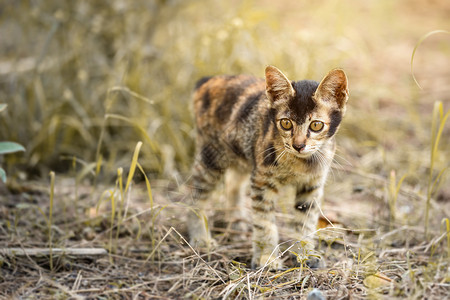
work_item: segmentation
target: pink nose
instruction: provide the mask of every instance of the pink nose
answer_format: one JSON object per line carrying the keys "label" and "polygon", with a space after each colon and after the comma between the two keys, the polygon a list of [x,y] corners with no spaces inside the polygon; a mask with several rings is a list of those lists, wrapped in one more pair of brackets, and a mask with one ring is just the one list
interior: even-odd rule
{"label": "pink nose", "polygon": [[300,152],[304,149],[306,145],[302,143],[300,144],[294,144],[292,145],[294,149],[298,151],[299,152]]}

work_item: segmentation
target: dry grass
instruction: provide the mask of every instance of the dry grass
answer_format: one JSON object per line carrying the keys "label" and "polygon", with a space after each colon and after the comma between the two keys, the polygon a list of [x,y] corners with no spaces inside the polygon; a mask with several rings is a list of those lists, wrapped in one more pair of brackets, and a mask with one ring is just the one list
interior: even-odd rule
{"label": "dry grass", "polygon": [[[319,288],[328,299],[364,298],[370,295],[403,298],[441,297],[448,292],[448,248],[445,228],[433,227],[430,241],[424,240],[424,226],[412,223],[407,225],[402,221],[389,224],[388,205],[376,194],[381,188],[358,190],[342,203],[329,196],[324,210],[335,224],[318,232],[321,242],[319,252],[327,262],[327,268],[318,270],[295,267],[287,251],[282,257],[289,268],[286,272],[269,272],[265,270],[252,270],[248,268],[251,257],[250,233],[241,232],[244,241],[232,241],[236,233],[224,227],[226,210],[215,209],[213,230],[221,246],[213,252],[204,253],[190,247],[185,240],[186,227],[181,216],[185,215],[186,209],[182,203],[175,202],[166,181],[154,181],[153,192],[155,203],[153,210],[149,209],[148,197],[143,184],[133,185],[126,208],[119,232],[117,218],[111,231],[109,203],[103,202],[96,211],[96,200],[100,198],[100,192],[93,192],[91,185],[78,187],[79,201],[74,205],[74,179],[56,179],[56,185],[61,187],[55,196],[59,204],[55,206],[52,230],[52,244],[59,248],[78,247],[109,247],[111,232],[114,232],[111,255],[105,258],[54,256],[50,265],[50,258],[2,257],[1,290],[4,297],[11,296],[64,298],[68,297],[147,298],[155,297],[170,298],[256,298],[260,296],[276,298],[303,297],[313,288]],[[48,207],[48,193],[34,189],[14,190],[15,194],[2,195],[3,247],[44,247],[48,245],[48,229],[46,220],[38,211],[38,207]],[[424,202],[410,191],[402,189],[397,206],[402,209],[420,210]],[[282,230],[283,250],[291,246],[288,229]],[[279,212],[280,223],[288,219],[290,215]],[[442,219],[443,213],[433,209],[433,216]],[[388,184],[379,177],[379,185]],[[371,175],[364,180],[374,180]],[[362,175],[350,175],[353,179]],[[99,191],[107,189],[99,186]]]}
{"label": "dry grass", "polygon": [[[9,178],[8,188],[0,186],[0,247],[103,247],[110,250],[109,257],[78,259],[66,256],[41,257],[0,257],[0,296],[6,298],[118,298],[122,299],[169,298],[303,298],[315,287],[329,299],[372,298],[444,299],[450,292],[450,193],[448,174],[440,172],[449,166],[449,125],[444,124],[438,146],[434,147],[438,129],[450,104],[449,35],[441,33],[428,37],[415,51],[414,72],[422,90],[414,83],[411,74],[411,55],[416,44],[428,32],[438,29],[448,30],[450,6],[446,1],[433,1],[425,5],[417,1],[314,2],[292,1],[211,1],[151,1],[147,3],[116,0],[107,4],[101,1],[74,1],[41,3],[8,1],[0,5],[0,37],[0,64],[0,101],[8,103],[8,110],[0,116],[0,139],[15,141],[25,146],[26,153],[6,157],[3,163]],[[285,273],[248,269],[251,256],[250,232],[232,232],[223,216],[228,214],[221,189],[216,196],[211,226],[221,246],[207,254],[186,244],[185,214],[188,209],[180,200],[183,196],[178,188],[187,176],[193,153],[192,117],[188,111],[190,93],[195,80],[201,76],[228,73],[262,74],[267,63],[278,66],[291,78],[320,79],[329,69],[340,66],[348,72],[351,93],[348,112],[339,134],[337,163],[329,180],[323,213],[334,225],[317,230],[320,242],[319,252],[328,263],[325,269],[294,268],[287,251],[282,257],[289,268]],[[289,206],[281,201],[278,216],[281,225],[289,220]],[[291,246],[289,226],[284,226],[281,232],[283,252]],[[138,158],[132,155],[138,141],[143,141]],[[442,116],[434,108],[437,100],[442,102]],[[54,187],[48,175],[50,170],[56,171]],[[232,241],[236,236],[245,237],[240,241]]]}

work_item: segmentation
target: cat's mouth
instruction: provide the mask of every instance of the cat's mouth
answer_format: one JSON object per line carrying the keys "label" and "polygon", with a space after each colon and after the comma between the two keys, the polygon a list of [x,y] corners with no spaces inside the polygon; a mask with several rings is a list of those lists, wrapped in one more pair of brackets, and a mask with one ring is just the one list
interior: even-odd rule
{"label": "cat's mouth", "polygon": [[307,145],[299,149],[295,149],[290,145],[286,143],[285,142],[285,147],[289,153],[293,155],[298,158],[305,159],[310,158],[316,151],[309,146]]}

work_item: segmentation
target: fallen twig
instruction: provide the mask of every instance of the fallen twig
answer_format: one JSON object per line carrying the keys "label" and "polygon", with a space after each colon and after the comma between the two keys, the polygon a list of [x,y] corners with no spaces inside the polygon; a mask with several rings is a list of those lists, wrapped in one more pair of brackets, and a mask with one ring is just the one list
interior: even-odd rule
{"label": "fallen twig", "polygon": [[0,248],[0,255],[13,256],[46,256],[51,254],[54,255],[59,255],[82,256],[100,256],[107,255],[106,249],[102,248]]}

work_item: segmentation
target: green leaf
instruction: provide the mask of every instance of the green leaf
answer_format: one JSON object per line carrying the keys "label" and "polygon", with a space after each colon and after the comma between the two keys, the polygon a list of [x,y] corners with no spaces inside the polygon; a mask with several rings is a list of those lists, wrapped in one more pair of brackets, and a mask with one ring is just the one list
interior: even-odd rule
{"label": "green leaf", "polygon": [[25,148],[19,144],[18,144],[14,142],[0,142],[0,154],[4,154],[17,152],[20,151],[25,151]]}
{"label": "green leaf", "polygon": [[0,168],[0,178],[5,184],[6,182],[6,173],[3,168]]}
{"label": "green leaf", "polygon": [[7,108],[7,104],[2,104],[4,103],[0,104],[0,112],[1,112]]}

